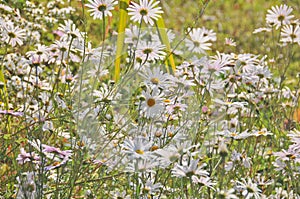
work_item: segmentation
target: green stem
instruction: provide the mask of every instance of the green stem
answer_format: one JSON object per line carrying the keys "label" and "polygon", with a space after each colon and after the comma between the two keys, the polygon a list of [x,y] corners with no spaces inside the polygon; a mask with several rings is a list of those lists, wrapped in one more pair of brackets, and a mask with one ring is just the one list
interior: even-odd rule
{"label": "green stem", "polygon": [[[8,110],[9,110],[9,105],[8,94],[7,90],[5,77],[4,74],[4,65],[3,65],[5,57],[7,54],[8,45],[5,46],[4,57],[3,55],[0,67],[0,92],[1,96],[3,96],[2,100],[4,101],[5,109]],[[11,132],[10,131],[10,118],[8,115],[6,125],[7,133]],[[8,44],[10,41],[9,39]]]}

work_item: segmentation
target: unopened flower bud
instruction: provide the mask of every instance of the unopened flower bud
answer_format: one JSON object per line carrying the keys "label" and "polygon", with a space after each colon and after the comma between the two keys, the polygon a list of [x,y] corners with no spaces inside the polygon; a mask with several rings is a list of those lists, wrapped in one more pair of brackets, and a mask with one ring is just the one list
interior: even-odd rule
{"label": "unopened flower bud", "polygon": [[224,142],[220,142],[219,145],[219,153],[222,158],[224,158],[228,155],[228,151],[227,146]]}

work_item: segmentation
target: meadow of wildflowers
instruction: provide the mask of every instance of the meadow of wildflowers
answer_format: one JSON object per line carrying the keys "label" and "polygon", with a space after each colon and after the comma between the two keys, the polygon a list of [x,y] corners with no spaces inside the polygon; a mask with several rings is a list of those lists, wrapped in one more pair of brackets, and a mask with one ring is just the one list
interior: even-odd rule
{"label": "meadow of wildflowers", "polygon": [[[299,105],[300,83],[300,26],[299,3],[292,1],[275,1],[265,8],[264,16],[254,29],[247,29],[249,37],[255,38],[255,48],[247,52],[239,46],[239,37],[228,35],[220,39],[218,35],[225,27],[214,30],[198,22],[206,18],[205,25],[216,21],[213,15],[206,15],[215,0],[186,1],[187,5],[198,7],[197,13],[192,22],[188,21],[186,27],[178,25],[177,29],[168,29],[167,25],[172,23],[164,12],[176,1],[142,0],[88,0],[12,1],[2,0],[0,4],[0,193],[0,199],[13,198],[21,199],[116,198],[221,198],[229,199],[246,198],[289,199],[300,198],[300,113]],[[176,21],[177,16],[170,16]]]}

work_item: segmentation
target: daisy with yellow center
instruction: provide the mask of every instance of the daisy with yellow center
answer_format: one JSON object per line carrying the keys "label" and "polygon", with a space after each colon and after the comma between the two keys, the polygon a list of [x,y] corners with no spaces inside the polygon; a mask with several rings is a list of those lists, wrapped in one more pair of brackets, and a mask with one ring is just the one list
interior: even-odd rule
{"label": "daisy with yellow center", "polygon": [[157,6],[159,3],[159,1],[149,0],[140,0],[139,3],[131,2],[128,9],[128,15],[132,16],[131,17],[130,19],[135,22],[142,22],[142,19],[147,25],[148,23],[152,26],[154,25],[154,21],[158,19],[163,11],[162,12],[161,7],[157,7]]}
{"label": "daisy with yellow center", "polygon": [[148,92],[144,92],[142,93],[145,98],[145,101],[142,102],[141,109],[143,113],[144,111],[146,119],[147,118],[152,118],[161,114],[164,108],[163,105],[163,99],[161,98],[162,96],[163,95],[159,94],[159,90],[156,88],[154,88],[152,92],[153,93]]}
{"label": "daisy with yellow center", "polygon": [[137,48],[136,55],[139,57],[141,57],[143,63],[147,61],[151,61],[162,60],[165,58],[166,54],[166,52],[164,52],[165,46],[163,45],[159,42],[149,42],[141,41],[138,46]]}
{"label": "daisy with yellow center", "polygon": [[267,23],[271,25],[276,27],[276,29],[277,29],[283,25],[287,25],[290,24],[291,20],[294,16],[295,15],[291,15],[293,8],[284,4],[279,6],[274,6],[270,9],[268,10],[268,14],[266,15],[266,19]]}
{"label": "daisy with yellow center", "polygon": [[114,0],[89,0],[89,3],[85,5],[90,8],[89,12],[91,12],[91,17],[92,15],[94,19],[102,19],[107,16],[112,16],[111,10],[115,9],[114,8],[114,7],[118,2]]}
{"label": "daisy with yellow center", "polygon": [[156,102],[154,98],[149,98],[149,100],[148,98],[146,102],[149,107],[151,107],[155,106]]}
{"label": "daisy with yellow center", "polygon": [[273,135],[273,133],[272,133],[265,128],[263,128],[263,129],[255,131],[254,130],[254,134],[256,137],[263,136]]}
{"label": "daisy with yellow center", "polygon": [[13,47],[17,45],[22,46],[24,41],[26,37],[26,32],[25,30],[18,27],[15,27],[13,24],[9,23],[4,23],[3,28],[4,26],[2,33],[2,38],[0,38],[0,40],[1,40],[10,45]]}
{"label": "daisy with yellow center", "polygon": [[150,151],[152,146],[152,143],[147,140],[146,138],[142,137],[137,137],[133,139],[126,139],[122,145],[124,152],[125,153],[129,155],[129,157],[134,158],[145,158]]}
{"label": "daisy with yellow center", "polygon": [[148,86],[152,88],[157,87],[163,89],[168,88],[170,84],[170,79],[168,74],[163,72],[159,67],[156,67],[152,69],[148,68],[145,68],[140,74],[144,80],[144,83],[148,85]]}

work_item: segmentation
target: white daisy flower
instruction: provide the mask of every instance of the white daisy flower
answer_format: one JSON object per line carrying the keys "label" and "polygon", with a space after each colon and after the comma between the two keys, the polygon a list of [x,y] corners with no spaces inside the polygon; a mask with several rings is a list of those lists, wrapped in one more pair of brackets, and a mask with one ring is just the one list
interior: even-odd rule
{"label": "white daisy flower", "polygon": [[180,154],[177,151],[173,150],[158,149],[155,153],[158,157],[158,159],[160,162],[161,164],[159,165],[163,168],[167,167],[174,162],[175,162],[180,158]]}
{"label": "white daisy flower", "polygon": [[175,102],[180,100],[178,100],[172,99],[174,100],[169,100],[171,103],[168,104],[166,108],[168,114],[173,115],[180,114],[180,112],[184,112],[187,108],[187,105],[180,102]]}
{"label": "white daisy flower", "polygon": [[165,46],[157,42],[148,42],[142,41],[138,46],[136,53],[136,56],[141,58],[142,59],[142,63],[149,61],[161,60],[165,58],[166,54],[163,50],[164,50]]}
{"label": "white daisy flower", "polygon": [[143,189],[142,189],[144,193],[148,194],[153,195],[159,191],[162,187],[162,184],[160,183],[155,183],[149,180],[148,179],[146,183],[142,185]]}
{"label": "white daisy flower", "polygon": [[257,137],[262,136],[266,136],[273,135],[273,133],[272,133],[265,128],[260,129],[262,130],[255,130],[253,131],[253,135]]}
{"label": "white daisy flower", "polygon": [[270,28],[264,27],[262,28],[258,28],[253,31],[253,34],[256,34],[262,32],[271,32],[272,29]]}
{"label": "white daisy flower", "polygon": [[192,182],[196,184],[200,184],[199,185],[207,187],[212,189],[215,190],[213,187],[215,185],[217,184],[214,181],[213,183],[210,177],[205,177],[201,176],[200,178],[196,176],[192,176]]}
{"label": "white daisy flower", "polygon": [[49,59],[48,63],[53,63],[67,59],[68,57],[69,56],[72,61],[75,62],[79,62],[80,60],[80,59],[75,53],[74,54],[75,50],[71,45],[70,52],[68,52],[68,46],[71,44],[67,41],[60,41],[56,40],[53,44],[50,45],[49,51]]}
{"label": "white daisy flower", "polygon": [[206,50],[210,50],[210,47],[212,44],[208,42],[213,40],[212,39],[211,37],[205,36],[205,32],[200,28],[195,28],[189,33],[190,39],[191,40],[187,39],[186,42],[186,46],[187,46],[189,51],[202,54],[206,54],[205,53]]}
{"label": "white daisy flower", "polygon": [[131,17],[130,19],[135,22],[141,22],[143,19],[146,24],[148,24],[148,22],[151,26],[154,25],[154,20],[157,20],[163,12],[161,9],[161,7],[155,7],[161,2],[157,1],[156,2],[153,0],[140,0],[139,3],[131,2],[131,4],[127,10],[129,11],[128,13]]}
{"label": "white daisy flower", "polygon": [[231,38],[225,38],[225,45],[230,46],[236,46],[236,42]]}
{"label": "white daisy flower", "polygon": [[251,178],[247,178],[247,180],[243,178],[242,177],[242,181],[238,181],[236,186],[237,188],[242,190],[242,195],[247,199],[253,198],[258,199],[262,198],[262,191],[259,189],[257,184],[253,182]]}
{"label": "white daisy flower", "polygon": [[174,168],[172,170],[172,174],[173,176],[181,178],[182,177],[191,177],[195,175],[202,176],[203,176],[207,177],[209,174],[208,172],[202,169],[205,165],[198,167],[198,164],[199,160],[191,160],[188,165],[188,163],[186,162],[183,163],[183,165],[176,164]]}
{"label": "white daisy flower", "polygon": [[23,41],[25,38],[26,37],[26,33],[24,29],[20,29],[19,27],[16,27],[12,24],[14,23],[5,23],[3,27],[2,36],[1,40],[5,42],[13,47],[17,45],[21,46],[22,44],[23,46]]}
{"label": "white daisy flower", "polygon": [[225,190],[221,190],[217,189],[218,197],[218,198],[231,199],[240,199],[234,194],[235,190],[233,189]]}
{"label": "white daisy flower", "polygon": [[127,44],[136,45],[138,41],[139,36],[141,39],[145,34],[145,32],[141,30],[142,31],[140,31],[138,26],[134,25],[129,28],[126,28],[125,31],[125,41],[123,41]]}
{"label": "white daisy flower", "polygon": [[47,62],[49,58],[49,52],[48,52],[49,50],[47,46],[39,44],[36,44],[36,49],[33,51],[29,51],[25,54],[32,60],[37,57],[38,59],[38,61],[43,62]]}
{"label": "white daisy flower", "polygon": [[[175,76],[170,76],[171,80],[172,83],[177,86],[180,87],[188,88],[192,86],[193,86],[197,85],[195,84],[193,79],[190,79],[186,76],[179,77]],[[175,73],[177,76],[176,72],[175,70]]]}
{"label": "white daisy flower", "polygon": [[109,198],[116,199],[121,199],[119,198],[126,199],[131,199],[131,196],[129,195],[127,195],[126,191],[122,191],[121,193],[121,191],[117,189],[118,190],[114,190],[110,192],[110,196],[112,196]]}
{"label": "white daisy flower", "polygon": [[233,61],[230,55],[222,53],[217,52],[217,55],[216,55],[210,58],[213,58],[204,62],[203,63],[204,67],[203,69],[206,73],[211,74],[209,73],[213,73],[220,74],[218,73],[223,73],[231,68],[227,66],[234,64],[233,63]]}
{"label": "white daisy flower", "polygon": [[204,28],[206,27],[201,27],[203,28],[199,28],[203,33],[204,36],[209,38],[210,41],[216,41],[217,39],[216,34],[213,30],[209,29],[211,30]]}
{"label": "white daisy flower", "polygon": [[241,132],[237,132],[235,129],[231,131],[228,130],[222,131],[217,134],[222,135],[225,137],[230,138],[237,140],[240,140],[245,139],[253,135],[249,133],[248,130],[243,131]]}
{"label": "white daisy flower", "polygon": [[145,101],[142,102],[141,107],[142,112],[144,112],[146,117],[148,118],[152,118],[161,114],[164,109],[163,104],[162,94],[159,94],[159,90],[156,88],[155,87],[151,93],[149,91],[147,92],[143,91],[142,94],[145,98]]}
{"label": "white daisy flower", "polygon": [[153,168],[157,166],[158,166],[158,162],[154,159],[134,159],[132,162],[128,163],[128,164],[125,169],[125,172],[134,173],[142,173],[146,172],[147,173],[151,173],[155,174],[156,172]]}
{"label": "white daisy flower", "polygon": [[298,43],[296,42],[300,43],[300,26],[298,25],[292,26],[294,25],[287,25],[283,27],[281,33],[281,42],[288,43]]}
{"label": "white daisy flower", "polygon": [[150,153],[150,149],[152,145],[152,143],[147,140],[143,137],[138,137],[133,140],[131,139],[127,139],[125,140],[123,145],[124,153],[128,154],[130,158],[136,159],[137,158],[146,158],[148,153]]}
{"label": "white daisy flower", "polygon": [[113,10],[115,5],[117,4],[117,1],[113,0],[89,0],[89,4],[86,4],[87,7],[91,8],[91,9],[87,11],[91,12],[91,17],[92,15],[94,19],[103,19],[103,13],[105,18],[107,16],[112,16],[111,10]]}
{"label": "white daisy flower", "polygon": [[69,19],[64,21],[64,24],[59,24],[59,26],[58,30],[63,32],[64,33],[68,35],[71,35],[71,37],[76,38],[81,38],[81,33],[72,20]]}
{"label": "white daisy flower", "polygon": [[292,8],[284,4],[284,5],[277,6],[279,5],[273,6],[270,10],[269,8],[268,13],[266,16],[266,22],[271,25],[273,26],[273,24],[276,28],[277,29],[282,26],[285,25],[290,24],[290,20],[294,17],[294,15],[290,15],[293,10]]}
{"label": "white daisy flower", "polygon": [[106,85],[107,84],[103,84],[106,86],[104,86],[100,88],[98,89],[100,90],[95,90],[93,91],[93,95],[95,98],[94,102],[104,102],[111,101],[112,99],[112,97],[110,93],[112,91],[109,91],[107,86]]}
{"label": "white daisy flower", "polygon": [[145,84],[146,84],[152,88],[157,87],[162,89],[166,88],[170,85],[169,76],[167,73],[162,73],[164,72],[159,69],[161,68],[156,67],[155,69],[154,67],[152,71],[150,68],[146,68],[145,71],[140,73],[140,74],[144,79]]}

